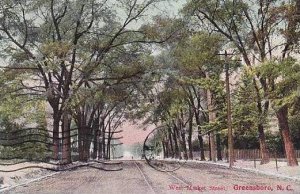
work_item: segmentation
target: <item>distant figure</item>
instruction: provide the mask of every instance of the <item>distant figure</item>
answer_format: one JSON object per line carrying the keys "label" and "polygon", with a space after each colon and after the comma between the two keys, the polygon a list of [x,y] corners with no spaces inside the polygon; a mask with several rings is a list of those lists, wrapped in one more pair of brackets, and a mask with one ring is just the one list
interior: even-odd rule
{"label": "distant figure", "polygon": [[131,157],[132,159],[133,161],[133,156]]}

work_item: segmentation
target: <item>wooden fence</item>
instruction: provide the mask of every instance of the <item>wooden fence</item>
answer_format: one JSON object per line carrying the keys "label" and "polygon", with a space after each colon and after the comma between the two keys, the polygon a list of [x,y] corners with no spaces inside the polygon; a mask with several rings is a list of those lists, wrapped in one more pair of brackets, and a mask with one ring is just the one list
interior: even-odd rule
{"label": "wooden fence", "polygon": [[[235,159],[240,160],[238,159],[249,160],[260,159],[261,156],[260,151],[259,149],[235,149],[234,151]],[[277,153],[275,156],[275,153],[270,152],[270,158],[275,158],[284,159],[285,157],[284,153]],[[193,152],[193,155],[195,159],[198,158],[200,158],[200,153],[198,150],[197,152]],[[204,154],[206,159],[209,159],[209,151],[205,149]],[[226,151],[222,151],[222,158],[224,159],[228,158],[226,156]],[[295,150],[296,152],[296,157],[299,158],[300,158],[300,150]]]}

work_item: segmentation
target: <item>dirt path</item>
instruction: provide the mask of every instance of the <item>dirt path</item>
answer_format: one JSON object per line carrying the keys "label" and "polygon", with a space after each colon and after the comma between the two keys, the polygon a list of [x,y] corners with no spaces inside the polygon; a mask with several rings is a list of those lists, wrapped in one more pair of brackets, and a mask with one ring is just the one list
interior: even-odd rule
{"label": "dirt path", "polygon": [[[63,194],[61,193],[88,194],[117,194],[121,193],[130,194],[143,194],[164,193],[168,194],[175,193],[197,193],[201,192],[208,193],[289,193],[300,193],[300,183],[276,179],[270,177],[247,172],[243,172],[235,170],[231,170],[213,165],[205,164],[187,164],[176,172],[170,173],[158,172],[150,167],[142,161],[135,162],[131,161],[123,162],[123,170],[114,172],[108,171],[104,171],[86,167],[71,171],[64,172],[49,178],[33,183],[4,192],[5,194],[12,193],[22,193],[32,194],[39,193],[43,194],[48,193]],[[276,190],[281,187],[284,190]],[[289,192],[287,189],[291,189]]]}

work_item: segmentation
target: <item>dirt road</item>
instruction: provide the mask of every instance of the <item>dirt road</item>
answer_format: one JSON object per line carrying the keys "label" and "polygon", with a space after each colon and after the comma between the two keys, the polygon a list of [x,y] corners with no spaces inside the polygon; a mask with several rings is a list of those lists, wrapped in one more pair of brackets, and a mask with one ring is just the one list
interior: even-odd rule
{"label": "dirt road", "polygon": [[172,173],[159,172],[150,167],[142,161],[124,161],[123,166],[123,170],[114,172],[110,171],[104,171],[87,167],[80,168],[76,170],[63,172],[52,177],[4,192],[5,194],[12,193],[20,193],[33,194],[37,193],[44,194],[50,193],[61,194],[111,194],[117,194],[121,193],[130,194],[143,194],[166,193],[213,193],[286,193],[300,193],[300,183],[293,182],[286,180],[282,180],[262,175],[235,170],[231,170],[213,165],[207,164],[187,164],[178,170]]}

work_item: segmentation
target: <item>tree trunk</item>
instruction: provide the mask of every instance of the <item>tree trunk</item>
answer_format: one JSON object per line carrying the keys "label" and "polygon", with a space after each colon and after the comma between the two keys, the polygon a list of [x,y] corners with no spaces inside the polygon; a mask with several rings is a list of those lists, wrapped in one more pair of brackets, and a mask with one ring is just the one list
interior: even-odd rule
{"label": "tree trunk", "polygon": [[201,157],[201,161],[205,161],[204,145],[203,136],[202,138],[201,132],[201,128],[200,124],[201,124],[200,120],[199,115],[195,115],[197,127],[198,129],[198,138],[200,150]]}
{"label": "tree trunk", "polygon": [[71,123],[68,117],[68,113],[66,112],[64,113],[63,114],[62,131],[63,136],[62,147],[62,158],[63,164],[67,164],[71,163],[71,145],[70,128],[70,123]]}
{"label": "tree trunk", "polygon": [[111,158],[110,154],[111,146],[111,141],[110,134],[109,132],[106,146],[106,153],[107,153],[106,157],[109,161]]}
{"label": "tree trunk", "polygon": [[109,121],[108,127],[108,131],[107,146],[107,157],[110,161],[111,157],[111,143],[112,139],[111,126],[111,122],[109,119],[108,123]]}
{"label": "tree trunk", "polygon": [[220,161],[222,160],[222,153],[221,142],[221,138],[219,132],[216,136],[217,151],[217,160]]}
{"label": "tree trunk", "polygon": [[209,161],[212,161],[212,157],[211,148],[211,135],[212,134],[208,133],[208,142],[209,146],[208,144],[209,152]]}
{"label": "tree trunk", "polygon": [[106,147],[105,140],[106,142],[105,128],[104,123],[103,121],[102,134],[102,155],[103,159],[107,159],[106,156]]}
{"label": "tree trunk", "polygon": [[262,124],[260,124],[258,125],[259,137],[259,141],[261,157],[261,164],[265,164],[270,162],[269,153],[267,148],[266,141],[265,137],[264,128]]}
{"label": "tree trunk", "polygon": [[78,160],[80,161],[84,160],[82,158],[82,144],[81,137],[82,137],[78,129],[78,153],[79,157]]}
{"label": "tree trunk", "polygon": [[[264,127],[262,123],[260,123],[258,124],[259,140],[261,155],[261,164],[265,164],[269,162],[270,161],[265,138]],[[257,100],[257,105],[258,111],[260,116],[266,115],[269,108],[269,102],[265,102],[264,111],[263,110],[263,106],[261,100],[260,92],[259,90],[255,79],[253,79],[253,82],[256,90]],[[264,89],[267,87],[263,87]]]}
{"label": "tree trunk", "polygon": [[87,162],[87,155],[86,150],[87,144],[86,146],[87,142],[86,140],[87,138],[86,129],[85,124],[82,129],[82,146],[83,144],[82,149],[82,160],[83,162]]}
{"label": "tree trunk", "polygon": [[286,106],[281,107],[276,113],[278,119],[280,131],[282,135],[284,143],[285,150],[287,161],[288,166],[298,166],[298,164],[294,148],[290,133],[290,131],[288,121],[288,107]]}
{"label": "tree trunk", "polygon": [[170,147],[169,142],[166,138],[165,142],[166,150],[166,158],[169,158],[170,156]]}
{"label": "tree trunk", "polygon": [[[185,132],[181,132],[183,131],[179,132],[181,133],[181,144],[183,151],[183,155],[184,153],[183,157],[186,161],[188,159],[188,155],[187,151],[186,142]],[[181,130],[183,130],[182,128]]]}
{"label": "tree trunk", "polygon": [[175,158],[180,158],[180,152],[178,144],[178,140],[177,136],[176,127],[173,127],[173,138],[175,150],[174,149],[175,153]]}
{"label": "tree trunk", "polygon": [[198,131],[198,139],[200,148],[200,152],[201,156],[199,157],[201,157],[201,161],[205,161],[204,145],[203,137],[200,135],[202,133]]}
{"label": "tree trunk", "polygon": [[92,128],[93,132],[93,153],[92,158],[95,159],[97,158],[98,149],[99,135],[100,125],[99,121],[100,121],[99,115],[93,122],[93,130]]}
{"label": "tree trunk", "polygon": [[168,130],[168,136],[170,148],[169,157],[170,155],[173,159],[175,156],[174,147],[171,133],[171,129],[169,127]]}
{"label": "tree trunk", "polygon": [[89,127],[84,124],[84,128],[83,132],[84,130],[83,146],[84,151],[83,152],[83,161],[86,162],[89,160],[90,156],[90,147],[91,143],[90,138],[90,130],[87,128]]}
{"label": "tree trunk", "polygon": [[79,161],[84,161],[84,133],[83,124],[81,118],[79,118],[78,121],[78,147],[79,157]]}
{"label": "tree trunk", "polygon": [[190,111],[190,118],[191,116],[189,123],[188,138],[189,156],[188,154],[188,158],[192,160],[193,160],[193,148],[192,143],[193,127],[193,118],[192,111]]}
{"label": "tree trunk", "polygon": [[78,133],[78,147],[79,161],[83,161],[83,140],[82,131],[79,126]]}
{"label": "tree trunk", "polygon": [[59,133],[60,123],[60,119],[55,111],[54,110],[53,121],[53,159],[55,160],[59,160]]}
{"label": "tree trunk", "polygon": [[103,159],[103,130],[104,124],[103,126],[102,120],[99,125],[98,140],[98,159]]}
{"label": "tree trunk", "polygon": [[91,156],[90,152],[91,154],[90,150],[93,138],[92,137],[92,131],[90,127],[90,126],[85,127],[87,128],[86,131],[86,153],[85,151],[86,155],[86,160],[87,162],[90,158]]}
{"label": "tree trunk", "polygon": [[79,138],[79,160],[83,162],[87,162],[89,157],[89,154],[87,152],[89,148],[87,144],[88,144],[87,137],[87,130],[85,124],[85,122],[81,120],[80,123],[81,123],[79,129],[78,128]]}
{"label": "tree trunk", "polygon": [[160,143],[162,143],[163,153],[163,157],[164,159],[167,158],[167,146],[165,144],[164,140]]}
{"label": "tree trunk", "polygon": [[[207,91],[207,106],[209,113],[209,123],[211,123],[215,122],[216,118],[216,114],[214,110],[214,106],[212,100],[212,94],[209,88]],[[213,131],[211,131],[210,136],[210,149],[211,157],[212,161],[216,162],[216,151],[215,136],[215,132]],[[207,77],[209,78],[208,74]]]}

